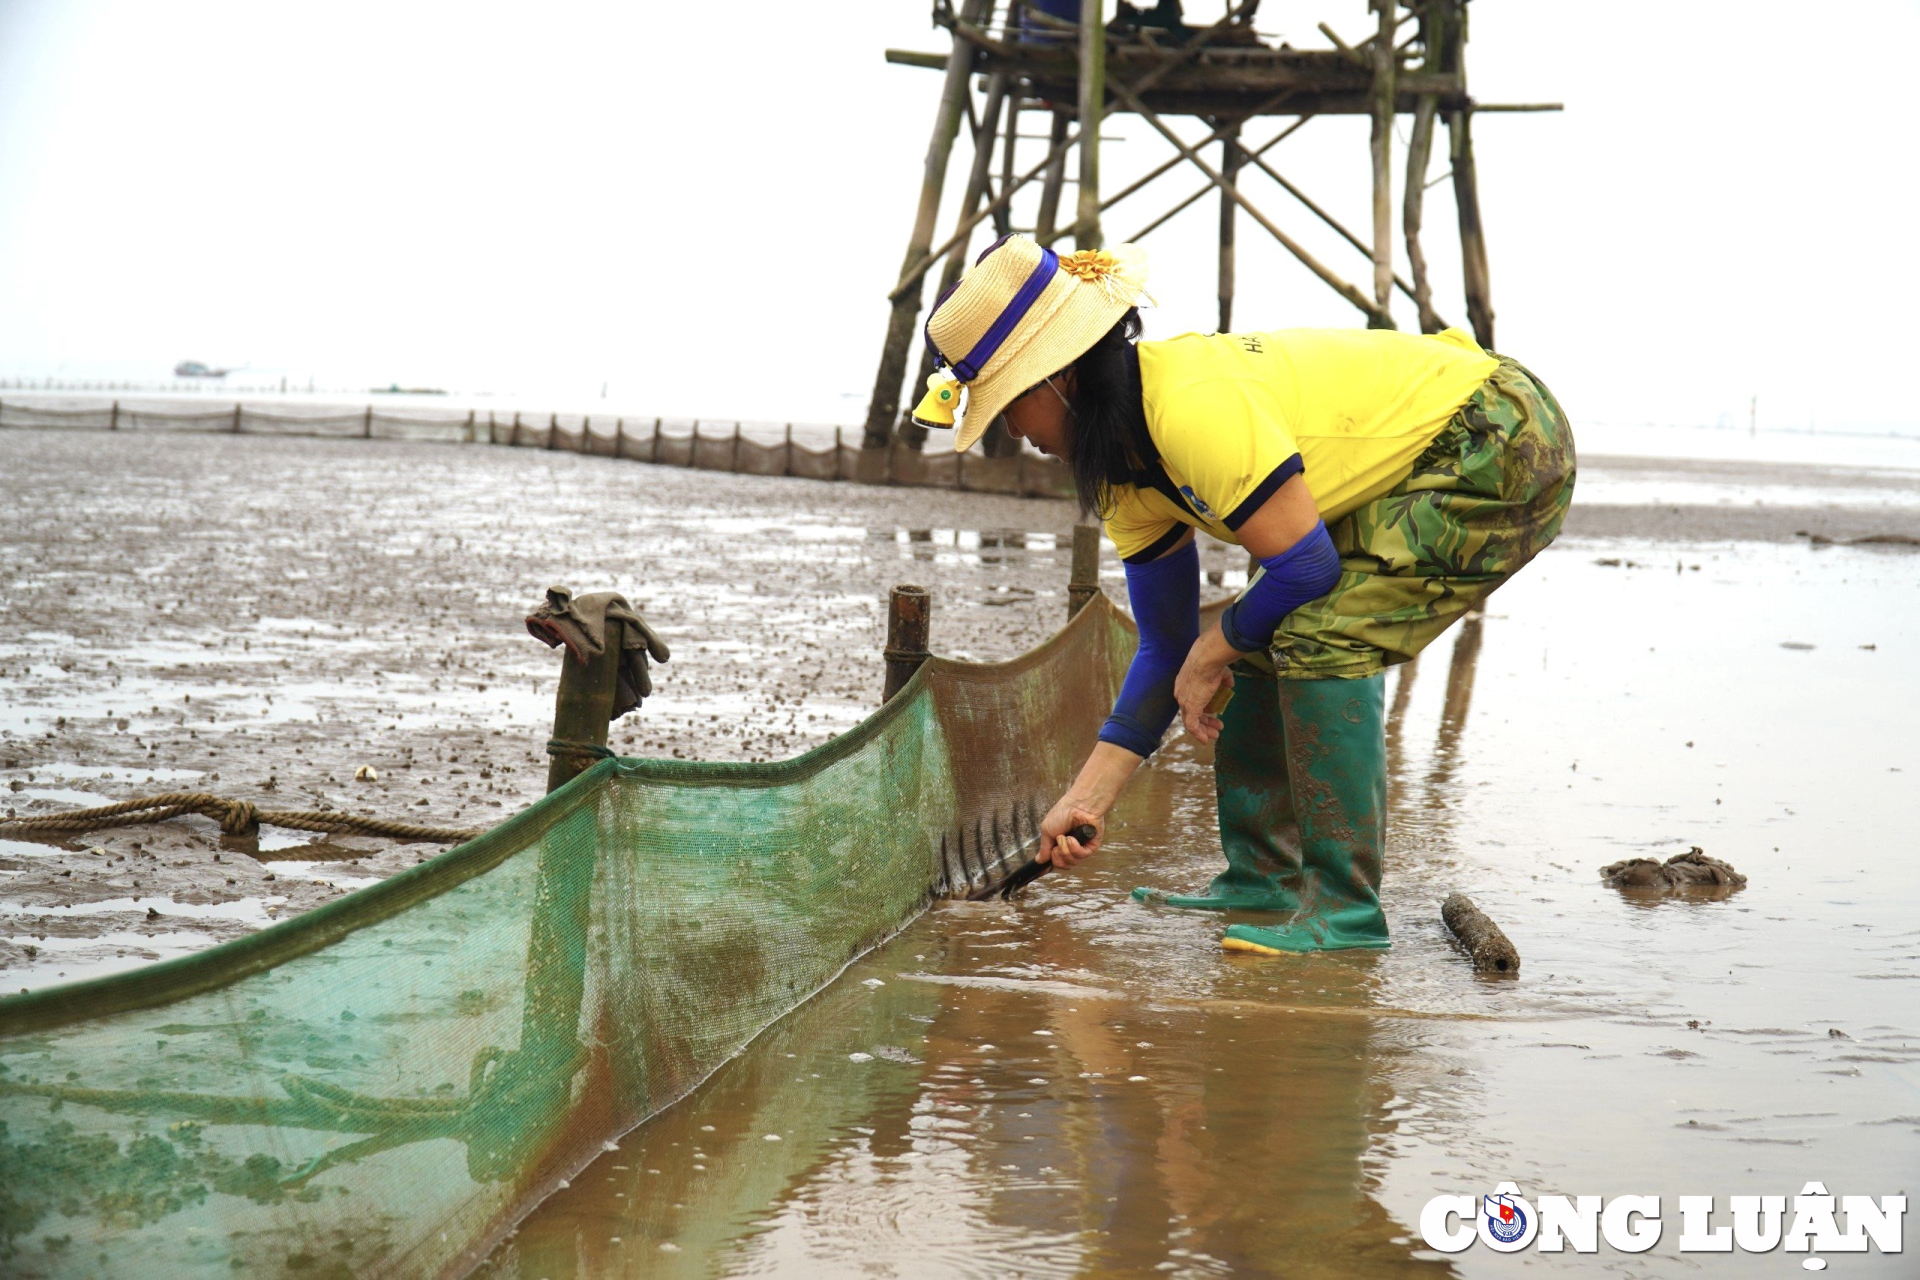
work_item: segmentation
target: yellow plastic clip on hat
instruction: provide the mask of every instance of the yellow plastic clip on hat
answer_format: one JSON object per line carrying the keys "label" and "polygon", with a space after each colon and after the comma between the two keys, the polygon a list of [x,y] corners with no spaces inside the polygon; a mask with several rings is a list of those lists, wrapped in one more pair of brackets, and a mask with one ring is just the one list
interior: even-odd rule
{"label": "yellow plastic clip on hat", "polygon": [[962,384],[943,371],[935,371],[927,380],[927,391],[911,414],[914,422],[923,427],[952,430],[955,424],[955,412],[959,403]]}

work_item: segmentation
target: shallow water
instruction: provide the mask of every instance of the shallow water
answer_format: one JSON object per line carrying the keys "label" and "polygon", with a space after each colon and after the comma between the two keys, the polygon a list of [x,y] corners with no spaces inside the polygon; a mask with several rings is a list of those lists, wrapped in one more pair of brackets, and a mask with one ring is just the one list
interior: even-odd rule
{"label": "shallow water", "polygon": [[[1900,1193],[1920,1170],[1920,878],[1909,868],[1920,557],[1912,551],[1727,541],[1725,509],[1764,498],[1775,538],[1804,527],[1780,480],[1658,465],[1589,469],[1571,527],[1611,511],[1630,529],[1667,500],[1697,532],[1677,541],[1567,538],[1390,686],[1393,827],[1386,896],[1397,944],[1388,954],[1265,961],[1218,951],[1219,920],[1135,906],[1131,885],[1201,886],[1217,860],[1205,753],[1172,744],[1119,815],[1110,851],[1071,878],[1044,878],[1020,905],[940,905],[551,1200],[493,1261],[496,1274],[1375,1274],[1508,1267],[1480,1248],[1437,1262],[1414,1229],[1427,1198],[1515,1180],[1526,1194],[1666,1195],[1668,1227],[1650,1256],[1527,1254],[1534,1268],[1641,1275],[1790,1273],[1801,1257],[1679,1257],[1673,1195],[1792,1194],[1817,1177],[1837,1195]],[[540,793],[555,660],[518,626],[546,582],[628,587],[676,645],[654,700],[618,737],[627,752],[739,759],[794,754],[857,722],[874,704],[884,589],[906,579],[936,591],[935,648],[957,656],[1008,657],[1053,630],[1064,603],[1066,504],[694,473],[533,451],[251,439],[116,442],[12,433],[5,439],[0,699],[1,801],[43,809],[183,785],[283,804],[291,795],[434,822],[490,821]],[[55,845],[0,842],[6,900],[33,905],[0,917],[0,969],[14,986],[126,967],[232,937],[414,863],[429,849],[269,833],[250,857],[185,821]],[[1597,885],[1602,863],[1699,844],[1753,877],[1748,889],[1719,902],[1636,902]],[[1518,981],[1475,980],[1438,925],[1437,902],[1454,887],[1472,893],[1526,957]],[[1896,476],[1859,499],[1858,531],[1919,530]],[[1224,588],[1243,582],[1239,552],[1209,545],[1204,565]],[[1836,1274],[1911,1274],[1894,1259],[1834,1256]],[[1841,482],[1800,471],[1792,501],[1828,501]],[[358,763],[378,765],[379,784],[350,782]]]}
{"label": "shallow water", "polygon": [[[1129,795],[1106,852],[1071,877],[1044,877],[1020,904],[941,904],[729,1064],[687,1101],[634,1132],[529,1219],[489,1266],[494,1276],[791,1274],[984,1275],[1503,1275],[1516,1264],[1480,1248],[1443,1257],[1419,1240],[1419,1210],[1434,1194],[1481,1194],[1510,1179],[1526,1194],[1662,1195],[1666,1226],[1650,1254],[1527,1253],[1533,1269],[1574,1273],[1776,1275],[1800,1271],[1804,1254],[1679,1255],[1678,1195],[1793,1194],[1818,1178],[1836,1195],[1901,1193],[1920,1170],[1920,886],[1906,849],[1913,805],[1917,558],[1847,551],[1812,567],[1802,549],[1561,545],[1389,685],[1392,831],[1385,898],[1396,935],[1391,952],[1268,960],[1220,952],[1218,918],[1134,905],[1131,885],[1200,886],[1218,860],[1205,749],[1174,744]],[[1748,874],[1749,887],[1718,900],[1637,900],[1599,885],[1598,866],[1635,853],[1670,855],[1697,843]],[[1524,954],[1518,979],[1476,979],[1438,923],[1438,899],[1454,888],[1470,892]],[[1908,1257],[1826,1256],[1832,1275],[1911,1275]]]}

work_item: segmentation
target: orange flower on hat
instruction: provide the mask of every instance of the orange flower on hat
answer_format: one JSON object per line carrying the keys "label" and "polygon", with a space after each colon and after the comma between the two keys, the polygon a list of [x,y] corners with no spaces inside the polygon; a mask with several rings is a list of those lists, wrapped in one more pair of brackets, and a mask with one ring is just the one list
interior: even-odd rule
{"label": "orange flower on hat", "polygon": [[1104,281],[1118,270],[1118,265],[1113,255],[1104,249],[1090,249],[1077,251],[1059,258],[1059,267],[1083,282],[1092,283]]}

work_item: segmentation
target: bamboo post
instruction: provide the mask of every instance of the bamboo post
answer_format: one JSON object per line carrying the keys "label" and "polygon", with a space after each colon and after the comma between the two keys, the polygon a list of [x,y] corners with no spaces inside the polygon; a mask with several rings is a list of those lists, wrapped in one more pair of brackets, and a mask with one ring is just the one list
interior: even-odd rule
{"label": "bamboo post", "polygon": [[[1402,215],[1403,232],[1413,281],[1410,293],[1418,314],[1422,333],[1438,333],[1446,327],[1432,305],[1428,266],[1421,241],[1424,213],[1424,197],[1438,103],[1437,94],[1421,94],[1417,100],[1410,134]],[[1422,70],[1431,74],[1439,71],[1442,54],[1435,37],[1445,29],[1444,19],[1436,21],[1431,9],[1421,10],[1417,27],[1424,52]]]}
{"label": "bamboo post", "polygon": [[698,444],[700,440],[699,430],[700,424],[699,420],[695,419],[692,424],[688,463],[688,468],[697,468]]}
{"label": "bamboo post", "polygon": [[1370,52],[1372,75],[1369,97],[1371,119],[1373,292],[1377,314],[1371,318],[1369,327],[1392,328],[1389,316],[1393,285],[1391,221],[1391,167],[1392,131],[1395,115],[1396,50],[1395,45],[1397,0],[1370,0],[1370,5],[1378,13],[1379,23]]}
{"label": "bamboo post", "polygon": [[1062,145],[1067,137],[1069,125],[1069,114],[1063,109],[1057,107],[1053,110],[1050,132],[1050,161],[1046,166],[1036,223],[1035,238],[1042,245],[1048,244],[1054,238],[1061,192],[1064,182],[1066,152]]}
{"label": "bamboo post", "polygon": [[[1021,100],[1017,93],[1010,96],[1005,107],[1007,118],[1003,141],[1000,186],[1001,190],[1010,189],[1014,180]],[[1003,207],[992,215],[996,239],[1011,234],[1012,229],[1010,209]],[[1017,15],[1019,5],[1015,3],[1009,7],[1009,20]]]}
{"label": "bamboo post", "polygon": [[842,439],[844,428],[836,425],[835,432],[834,463],[834,479],[838,480],[842,478],[842,453],[844,448]]}
{"label": "bamboo post", "polygon": [[617,458],[624,458],[624,417],[617,417],[613,443],[613,456]]}
{"label": "bamboo post", "polygon": [[559,431],[557,421],[557,412],[551,412],[546,447],[550,450],[556,449]]}
{"label": "bamboo post", "polygon": [[[1218,306],[1218,333],[1231,333],[1235,280],[1235,239],[1237,207],[1228,191],[1223,187],[1220,198],[1217,302]],[[1222,140],[1222,172],[1229,184],[1237,190],[1237,175],[1241,166],[1241,148],[1239,144],[1239,126],[1237,123]]]}
{"label": "bamboo post", "polygon": [[364,411],[363,422],[363,438],[372,439],[372,425],[373,411],[372,406],[370,403]]}
{"label": "bamboo post", "polygon": [[1077,522],[1073,528],[1067,610],[1070,620],[1100,591],[1098,581],[1101,532],[1098,525]]}
{"label": "bamboo post", "polygon": [[663,421],[663,417],[657,416],[653,425],[652,439],[650,444],[649,461],[656,464],[659,459],[661,429]]}
{"label": "bamboo post", "polygon": [[[990,79],[974,153],[959,213],[962,220],[973,217],[987,188],[992,162],[992,140],[996,135],[1008,88],[1008,76],[996,73]],[[936,298],[960,280],[966,266],[970,241],[962,237],[949,251],[940,277]],[[908,414],[902,414],[896,430],[898,438],[914,451],[923,450],[928,430],[914,422]],[[922,351],[917,381],[912,385],[916,393],[933,371],[934,355],[930,347]]]}
{"label": "bamboo post", "polygon": [[241,427],[242,405],[237,401],[233,407],[232,416],[231,432],[237,434],[241,432]]}
{"label": "bamboo post", "polygon": [[471,408],[464,429],[464,438],[466,443],[477,443],[477,410]]}
{"label": "bamboo post", "polygon": [[118,400],[117,399],[112,402],[110,413],[109,431],[117,431],[120,409]]}
{"label": "bamboo post", "polygon": [[[621,630],[624,624],[608,619],[602,651],[583,663],[573,658],[566,646],[561,647],[561,670],[552,735],[552,742],[590,748],[606,748],[623,646]],[[591,750],[559,750],[550,755],[547,790],[551,793],[594,764],[596,753]]]}
{"label": "bamboo post", "polygon": [[740,466],[741,423],[736,419],[733,431],[730,465],[730,472],[738,474]]}
{"label": "bamboo post", "polygon": [[784,435],[784,448],[782,476],[791,476],[792,472],[793,448],[793,430],[791,422],[785,424]]}
{"label": "bamboo post", "polygon": [[520,445],[521,413],[516,410],[510,429],[509,445],[516,446]]}
{"label": "bamboo post", "polygon": [[575,451],[582,454],[590,453],[590,415],[583,415],[581,431],[579,443]]}
{"label": "bamboo post", "polygon": [[[1463,106],[1449,110],[1448,121],[1451,168],[1461,246],[1464,290],[1470,322],[1481,347],[1491,350],[1494,344],[1494,315],[1491,304],[1489,270],[1477,192],[1477,178],[1471,140],[1471,112]],[[1463,0],[1444,0],[1432,7],[1440,42],[1442,71],[1453,74],[1465,97],[1464,45],[1466,40],[1466,12]]]}
{"label": "bamboo post", "polygon": [[487,442],[491,445],[498,445],[497,423],[495,411],[490,410],[489,414]]}
{"label": "bamboo post", "polygon": [[914,585],[897,585],[890,591],[886,646],[884,652],[886,672],[882,703],[889,701],[905,686],[929,656],[931,596],[925,588]]}
{"label": "bamboo post", "polygon": [[1075,238],[1076,249],[1098,249],[1102,244],[1099,216],[1099,136],[1104,110],[1106,45],[1104,0],[1080,0],[1078,107],[1080,142]]}
{"label": "bamboo post", "polygon": [[[926,254],[931,246],[951,150],[967,98],[974,53],[973,45],[956,37],[950,53],[935,123],[924,162],[920,199],[902,269],[909,272]],[[876,375],[865,425],[863,448],[878,449],[891,439],[898,414],[910,346],[916,331],[921,302],[920,279],[892,302],[885,342]],[[960,16],[965,21],[978,24],[988,0],[964,0]]]}

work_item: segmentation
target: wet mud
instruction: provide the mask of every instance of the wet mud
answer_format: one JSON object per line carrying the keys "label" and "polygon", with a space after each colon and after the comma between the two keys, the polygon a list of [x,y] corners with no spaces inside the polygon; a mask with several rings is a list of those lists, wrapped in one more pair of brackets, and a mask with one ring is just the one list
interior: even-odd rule
{"label": "wet mud", "polygon": [[[1223,916],[1132,903],[1133,884],[1197,892],[1219,868],[1208,751],[1176,740],[1147,769],[1110,826],[1110,847],[1071,874],[1043,876],[1013,902],[941,903],[542,1206],[491,1259],[489,1276],[1134,1274],[1346,1276],[1507,1273],[1493,1254],[1432,1255],[1414,1228],[1426,1199],[1517,1181],[1528,1194],[1787,1194],[1822,1172],[1837,1195],[1900,1193],[1920,1170],[1911,1078],[1920,1065],[1920,886],[1904,863],[1920,681],[1919,560],[1900,546],[1810,546],[1791,531],[1742,541],[1751,520],[1806,530],[1806,504],[1791,502],[1654,531],[1649,505],[1584,501],[1560,543],[1389,683],[1388,952],[1274,959],[1222,953]],[[477,826],[538,797],[558,662],[520,624],[548,584],[624,591],[674,647],[645,709],[615,728],[628,754],[747,760],[796,754],[858,721],[880,696],[884,591],[902,581],[934,591],[933,648],[988,659],[1029,649],[1064,617],[1070,508],[1066,504],[684,472],[532,451],[214,437],[124,440],[0,433],[0,805],[31,813],[173,788]],[[0,971],[17,987],[102,972],[254,929],[430,856],[432,847],[273,832],[244,845],[195,819],[64,842],[0,841]],[[1597,882],[1595,866],[1699,845],[1740,867],[1752,883],[1733,898],[1665,898],[1659,911]],[[1519,978],[1478,979],[1439,917],[1453,891],[1471,894],[1527,958]],[[1816,508],[1869,534],[1913,529],[1915,508],[1877,495]],[[1674,1219],[1656,1250],[1629,1260],[1635,1275],[1695,1275]],[[1202,561],[1216,592],[1244,582],[1244,556],[1210,545]],[[1903,1275],[1904,1258],[1835,1258],[1846,1275]],[[1594,1258],[1530,1255],[1535,1270],[1587,1274]],[[1763,478],[1687,476],[1745,499]]]}
{"label": "wet mud", "polygon": [[[943,654],[993,660],[1028,650],[1064,621],[1072,507],[1062,502],[727,475],[536,451],[405,443],[206,436],[127,436],[10,430],[0,438],[0,811],[31,815],[165,791],[206,791],[272,808],[329,808],[456,829],[492,824],[543,793],[559,661],[522,624],[550,585],[623,591],[673,647],[673,661],[653,666],[654,698],[614,726],[612,745],[623,754],[711,760],[782,759],[821,744],[865,717],[881,697],[886,590],[909,581],[933,592],[932,645]],[[439,847],[264,829],[256,844],[224,839],[213,822],[188,819],[55,842],[0,837],[0,990],[95,975],[257,928],[430,857]],[[1244,557],[1215,546],[1206,563],[1215,581],[1244,581]]]}

